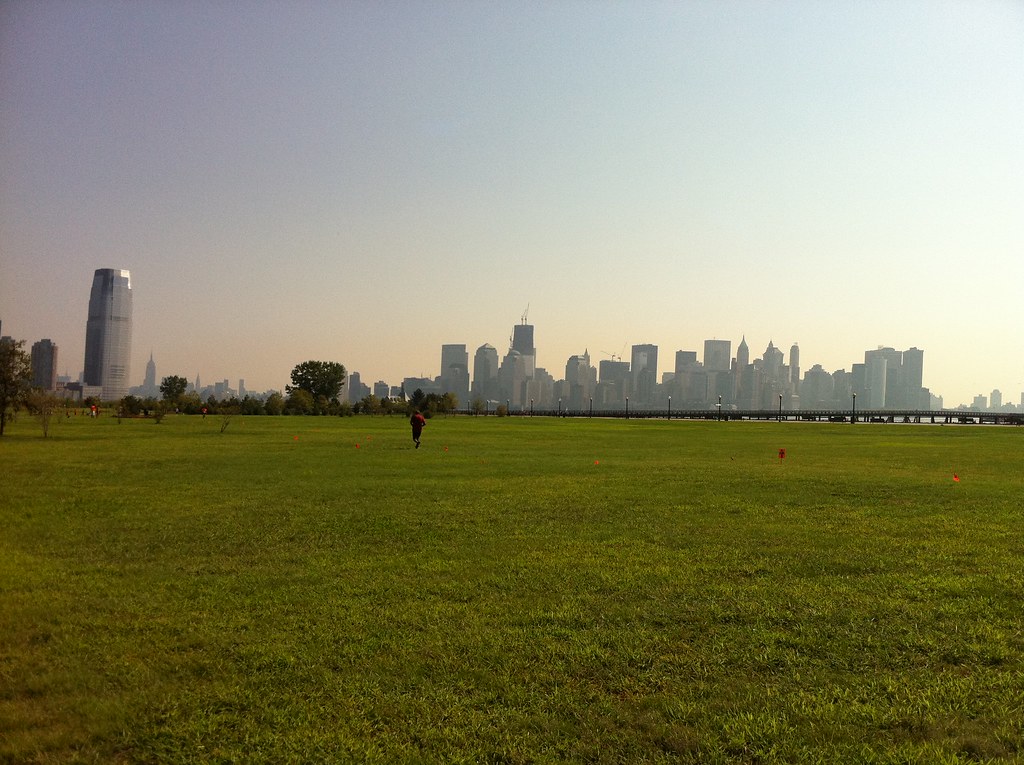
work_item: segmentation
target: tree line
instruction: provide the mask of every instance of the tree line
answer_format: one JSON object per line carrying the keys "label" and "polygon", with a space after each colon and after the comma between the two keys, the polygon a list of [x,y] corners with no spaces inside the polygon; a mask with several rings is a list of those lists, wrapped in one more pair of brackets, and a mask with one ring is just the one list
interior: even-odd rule
{"label": "tree line", "polygon": [[[265,399],[249,396],[218,399],[212,396],[203,401],[197,392],[188,390],[189,384],[185,377],[177,375],[165,376],[159,385],[160,397],[127,395],[115,402],[109,402],[116,417],[150,417],[159,423],[169,413],[222,417],[222,432],[234,415],[304,415],[331,416],[409,414],[417,409],[427,417],[454,412],[460,404],[454,394],[426,394],[418,388],[407,401],[383,399],[371,394],[354,403],[340,399],[348,374],[341,363],[311,360],[300,363],[293,368],[285,394],[274,392]],[[31,356],[24,349],[24,341],[6,341],[0,344],[0,437],[7,423],[23,408],[39,417],[46,436],[53,414],[62,409],[68,414],[79,406],[96,411],[105,403],[94,397],[88,397],[79,404],[32,386]]]}

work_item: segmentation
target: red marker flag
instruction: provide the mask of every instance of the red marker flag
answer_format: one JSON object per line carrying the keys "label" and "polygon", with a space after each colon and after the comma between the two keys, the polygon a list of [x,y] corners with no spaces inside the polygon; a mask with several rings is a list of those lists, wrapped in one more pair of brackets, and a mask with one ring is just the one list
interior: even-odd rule
{"label": "red marker flag", "polygon": [[780,460],[785,458],[786,454],[786,450],[784,448],[780,448],[778,454]]}
{"label": "red marker flag", "polygon": [[953,477],[954,482],[960,482],[960,479],[957,473],[955,473],[954,472]]}

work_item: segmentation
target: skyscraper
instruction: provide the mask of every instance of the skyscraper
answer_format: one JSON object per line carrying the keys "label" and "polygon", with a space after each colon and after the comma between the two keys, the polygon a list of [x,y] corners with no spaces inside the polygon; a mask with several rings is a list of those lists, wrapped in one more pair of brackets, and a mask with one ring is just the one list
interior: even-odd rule
{"label": "skyscraper", "polygon": [[31,363],[33,374],[33,385],[48,391],[56,390],[58,347],[49,339],[44,339],[34,343],[31,349]]}
{"label": "skyscraper", "polygon": [[725,340],[707,339],[704,344],[704,366],[707,371],[712,372],[726,372],[730,370],[731,362],[731,341]]}
{"label": "skyscraper", "polygon": [[159,387],[156,380],[156,365],[151,351],[150,359],[148,360],[143,384],[139,392],[144,396],[149,396],[156,397],[160,395]]}
{"label": "skyscraper", "polygon": [[636,404],[649,404],[653,402],[657,380],[658,356],[658,346],[651,344],[640,344],[631,346],[631,393]]}
{"label": "skyscraper", "polygon": [[443,344],[441,350],[441,369],[439,382],[442,393],[451,393],[455,396],[459,406],[468,406],[469,388],[468,354],[465,344]]}
{"label": "skyscraper", "polygon": [[491,344],[484,344],[475,351],[472,389],[474,397],[484,401],[498,398],[498,391],[497,382],[498,378],[499,362],[497,350]]}
{"label": "skyscraper", "polygon": [[83,381],[87,385],[102,388],[101,397],[107,401],[116,401],[127,394],[130,368],[132,325],[132,296],[129,270],[121,269],[96,269],[94,276],[89,304],[86,337]]}
{"label": "skyscraper", "polygon": [[523,358],[525,366],[526,377],[531,379],[536,368],[536,349],[534,345],[534,326],[526,323],[526,316],[524,313],[522,323],[513,327],[513,331],[510,350],[517,351]]}

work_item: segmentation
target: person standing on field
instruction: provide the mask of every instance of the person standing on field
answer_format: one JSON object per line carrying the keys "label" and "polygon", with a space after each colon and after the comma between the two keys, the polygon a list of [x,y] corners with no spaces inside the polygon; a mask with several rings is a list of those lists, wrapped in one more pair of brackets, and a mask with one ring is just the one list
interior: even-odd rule
{"label": "person standing on field", "polygon": [[410,422],[412,429],[412,437],[415,444],[415,448],[419,449],[422,430],[426,423],[422,414],[417,409],[410,418]]}

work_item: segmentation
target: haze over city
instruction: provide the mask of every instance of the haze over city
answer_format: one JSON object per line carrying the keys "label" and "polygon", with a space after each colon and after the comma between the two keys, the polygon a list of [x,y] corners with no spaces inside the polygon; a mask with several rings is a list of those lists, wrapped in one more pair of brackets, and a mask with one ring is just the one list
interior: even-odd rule
{"label": "haze over city", "polygon": [[131,385],[140,384],[151,352],[162,375],[245,380],[248,390],[283,389],[293,365],[308,359],[339,361],[367,382],[438,375],[442,343],[493,344],[502,354],[525,309],[536,330],[537,364],[559,376],[570,356],[589,350],[594,363],[642,343],[659,345],[665,372],[676,349],[700,350],[708,337],[748,342],[753,352],[799,343],[804,367],[847,368],[875,346],[924,349],[924,384],[950,408],[998,388],[1011,403],[1024,391],[1020,296],[1024,266],[1024,7],[1016,2],[802,3],[366,3],[180,4],[18,1],[0,4],[0,233],[0,315],[4,333],[29,342],[48,337],[60,347],[60,373],[82,371],[90,283],[97,268],[130,269],[134,296]]}

